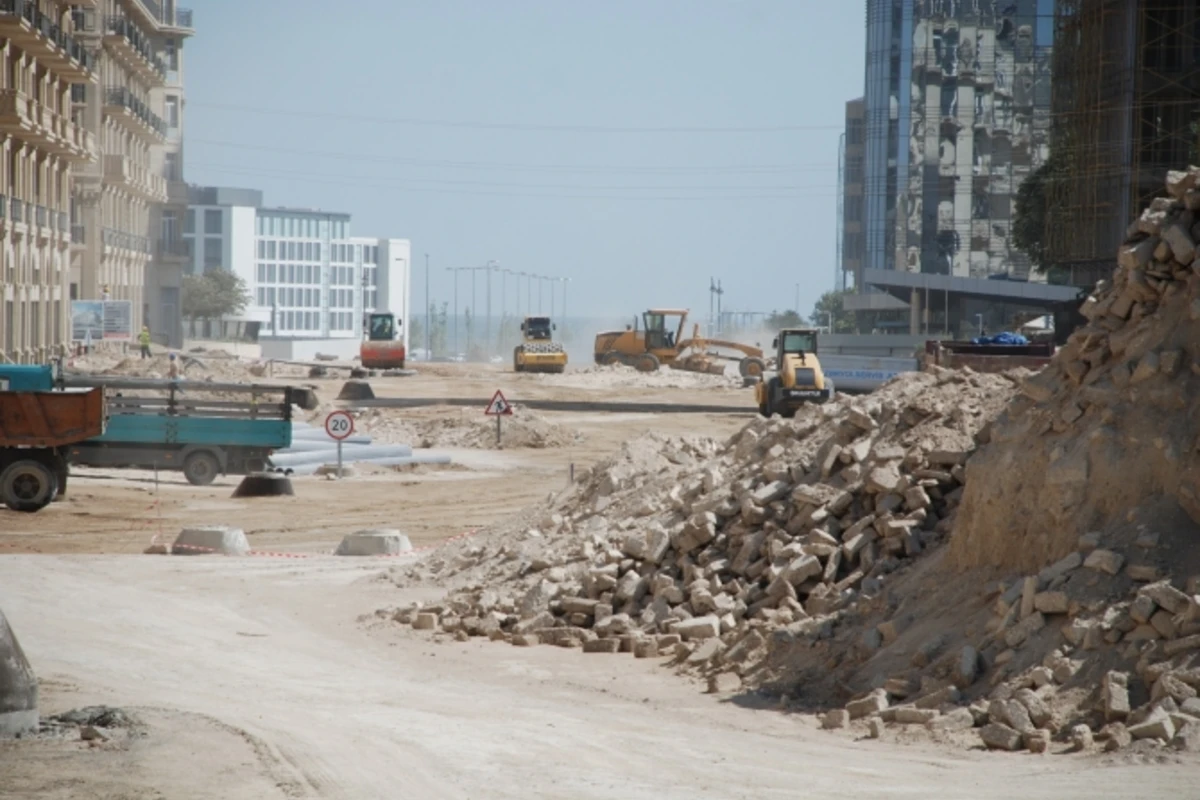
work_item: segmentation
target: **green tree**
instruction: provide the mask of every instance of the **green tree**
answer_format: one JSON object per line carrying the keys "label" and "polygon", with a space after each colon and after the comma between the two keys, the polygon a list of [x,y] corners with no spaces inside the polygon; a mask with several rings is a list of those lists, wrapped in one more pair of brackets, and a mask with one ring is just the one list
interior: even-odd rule
{"label": "green tree", "polygon": [[847,291],[830,291],[825,293],[817,300],[809,317],[809,323],[817,327],[828,327],[831,333],[853,333],[856,327],[854,314],[844,309],[844,298],[851,292]]}
{"label": "green tree", "polygon": [[1022,182],[1016,195],[1011,232],[1013,245],[1026,254],[1037,272],[1046,272],[1053,266],[1045,239],[1048,218],[1053,217],[1050,200],[1055,182],[1066,177],[1065,159],[1052,151],[1051,156]]}
{"label": "green tree", "polygon": [[240,314],[245,309],[249,301],[249,292],[245,282],[241,277],[227,270],[217,269],[198,275],[185,275],[182,287],[182,314],[187,319],[216,319],[224,316]]}
{"label": "green tree", "polygon": [[764,324],[767,330],[772,331],[777,331],[784,328],[790,328],[803,327],[807,324],[805,320],[798,311],[792,310],[787,310],[783,311],[773,311],[765,319]]}

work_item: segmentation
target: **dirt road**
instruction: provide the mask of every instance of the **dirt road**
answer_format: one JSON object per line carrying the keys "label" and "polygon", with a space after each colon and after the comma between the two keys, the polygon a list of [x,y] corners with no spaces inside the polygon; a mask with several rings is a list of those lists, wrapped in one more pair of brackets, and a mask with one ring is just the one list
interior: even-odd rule
{"label": "dirt road", "polygon": [[[301,561],[201,558],[13,556],[1,564],[2,602],[48,686],[47,704],[61,708],[95,700],[148,711],[153,725],[143,755],[165,747],[176,756],[142,776],[156,792],[116,796],[188,798],[613,798],[790,798],[802,793],[829,798],[939,796],[1080,798],[1102,796],[1114,785],[1136,780],[1144,796],[1182,796],[1196,774],[1192,767],[1108,768],[1081,759],[939,754],[933,750],[843,739],[817,730],[811,719],[746,708],[705,695],[646,662],[546,648],[520,650],[492,643],[434,644],[389,624],[355,624],[355,618],[399,597],[376,578],[380,565],[326,559]],[[16,797],[61,798],[83,795],[53,788],[71,776],[72,763],[23,761],[1,765]],[[128,757],[100,752],[88,758],[88,787],[128,787]]]}

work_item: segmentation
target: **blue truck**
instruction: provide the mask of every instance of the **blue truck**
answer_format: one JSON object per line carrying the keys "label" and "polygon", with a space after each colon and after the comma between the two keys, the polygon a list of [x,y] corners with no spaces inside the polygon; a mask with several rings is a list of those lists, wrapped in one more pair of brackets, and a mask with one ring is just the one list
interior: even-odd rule
{"label": "blue truck", "polygon": [[17,391],[66,391],[101,388],[106,394],[107,424],[102,434],[68,444],[66,454],[69,464],[102,467],[180,470],[192,485],[208,485],[220,474],[242,475],[267,470],[270,453],[291,446],[293,406],[310,410],[316,407],[316,398],[311,389],[291,386],[129,378],[67,373],[49,366],[16,368],[0,366],[0,381],[7,379]]}

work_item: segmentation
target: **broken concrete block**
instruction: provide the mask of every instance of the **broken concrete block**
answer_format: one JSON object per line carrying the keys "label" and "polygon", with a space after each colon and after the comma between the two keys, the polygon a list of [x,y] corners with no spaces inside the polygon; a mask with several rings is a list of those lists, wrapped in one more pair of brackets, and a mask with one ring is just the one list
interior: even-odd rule
{"label": "broken concrete block", "polygon": [[1082,565],[1086,568],[1097,570],[1114,576],[1118,574],[1124,562],[1124,557],[1114,551],[1103,549],[1096,549],[1089,554]]}
{"label": "broken concrete block", "polygon": [[583,653],[604,653],[613,654],[619,652],[620,648],[620,640],[615,638],[596,638],[598,639],[585,640],[582,647]]}
{"label": "broken concrete block", "polygon": [[940,712],[936,709],[932,708],[921,708],[902,706],[894,709],[894,721],[900,724],[925,724],[940,716]]}
{"label": "broken concrete block", "polygon": [[848,703],[846,709],[852,719],[857,719],[877,714],[888,707],[886,692],[880,689],[874,691],[865,697]]}
{"label": "broken concrete block", "polygon": [[1072,727],[1070,734],[1073,748],[1077,751],[1085,751],[1089,749],[1093,746],[1093,733],[1090,727],[1085,724],[1079,724]]}
{"label": "broken concrete block", "polygon": [[1019,646],[1031,636],[1042,629],[1045,625],[1045,617],[1041,612],[1035,611],[1031,615],[1010,628],[1005,634],[1005,642],[1011,649]]}
{"label": "broken concrete block", "polygon": [[1190,602],[1188,595],[1172,586],[1169,581],[1161,581],[1141,587],[1138,591],[1138,595],[1149,597],[1155,604],[1173,614],[1183,613],[1188,609]]}
{"label": "broken concrete block", "polygon": [[1105,718],[1109,721],[1126,719],[1131,711],[1128,689],[1128,677],[1125,673],[1110,671],[1101,679],[1101,697]]}
{"label": "broken concrete block", "polygon": [[1044,592],[1039,592],[1034,599],[1034,605],[1036,610],[1044,614],[1064,614],[1068,613],[1070,606],[1070,600],[1066,593],[1061,591],[1048,591]]}
{"label": "broken concrete block", "polygon": [[965,730],[975,727],[975,716],[969,708],[956,708],[929,721],[926,726],[930,731],[958,731]]}
{"label": "broken concrete block", "polygon": [[686,641],[710,638],[719,636],[721,632],[719,617],[709,615],[707,616],[697,617],[676,623],[674,632],[678,634]]}
{"label": "broken concrete block", "polygon": [[1138,724],[1128,726],[1129,735],[1135,740],[1146,739],[1157,739],[1167,743],[1175,736],[1175,728],[1168,713],[1160,709],[1155,709],[1144,721]]}
{"label": "broken concrete block", "polygon": [[980,664],[978,651],[972,645],[965,645],[961,652],[955,666],[954,680],[959,689],[964,689],[973,684],[978,674]]}
{"label": "broken concrete block", "polygon": [[1009,751],[1016,751],[1021,749],[1023,745],[1022,735],[1008,726],[992,722],[980,729],[980,737],[984,745],[989,749]]}
{"label": "broken concrete block", "polygon": [[412,627],[417,630],[433,630],[437,625],[438,621],[438,617],[435,613],[422,612],[415,615],[412,623]]}
{"label": "broken concrete block", "polygon": [[835,709],[825,713],[822,718],[822,728],[827,730],[840,729],[846,727],[850,720],[849,712],[844,709]]}

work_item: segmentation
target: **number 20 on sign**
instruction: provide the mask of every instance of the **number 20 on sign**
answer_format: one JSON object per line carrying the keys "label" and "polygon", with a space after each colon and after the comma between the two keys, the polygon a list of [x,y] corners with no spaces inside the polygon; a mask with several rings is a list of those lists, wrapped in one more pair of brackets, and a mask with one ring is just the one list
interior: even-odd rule
{"label": "number 20 on sign", "polygon": [[325,421],[325,431],[329,436],[337,441],[337,474],[339,478],[343,477],[343,441],[352,435],[354,431],[354,420],[347,411],[334,411],[329,414]]}

